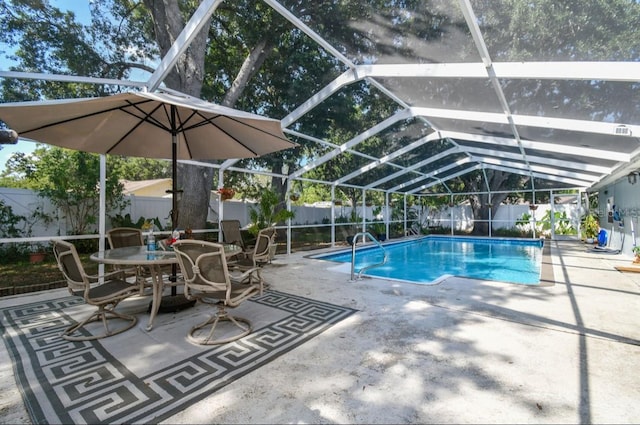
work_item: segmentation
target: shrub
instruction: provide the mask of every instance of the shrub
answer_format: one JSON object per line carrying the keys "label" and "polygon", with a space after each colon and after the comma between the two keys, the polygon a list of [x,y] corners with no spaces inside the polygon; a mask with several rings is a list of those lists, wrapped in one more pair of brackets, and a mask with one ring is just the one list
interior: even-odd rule
{"label": "shrub", "polygon": [[[24,226],[26,225],[26,218],[22,216],[13,213],[12,207],[5,204],[4,200],[0,200],[0,237],[5,238],[19,238],[25,236]],[[8,243],[0,245],[0,263],[12,263],[18,261],[28,254],[30,250],[29,244],[21,243]]]}

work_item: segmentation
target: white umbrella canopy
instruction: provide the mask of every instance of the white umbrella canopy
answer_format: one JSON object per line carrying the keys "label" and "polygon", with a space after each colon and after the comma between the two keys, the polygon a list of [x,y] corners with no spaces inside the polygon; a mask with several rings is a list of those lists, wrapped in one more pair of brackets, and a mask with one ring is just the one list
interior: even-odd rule
{"label": "white umbrella canopy", "polygon": [[[173,160],[173,194],[177,193],[176,161],[180,159],[191,160],[223,159],[255,157],[296,146],[283,133],[279,121],[207,102],[190,96],[162,93],[132,92],[104,97],[0,104],[0,119],[22,137],[65,148],[103,154],[169,159]],[[173,196],[172,227],[177,225],[177,200]]]}
{"label": "white umbrella canopy", "polygon": [[176,143],[177,159],[222,159],[255,157],[295,146],[283,133],[279,121],[209,103],[193,97],[162,93],[135,92],[119,94],[98,98],[0,104],[0,119],[6,123],[22,137],[57,146],[89,152],[139,157],[173,159],[172,140]]}
{"label": "white umbrella canopy", "polygon": [[[172,229],[178,225],[177,191],[177,159],[205,160],[255,157],[296,146],[283,135],[279,121],[213,104],[189,96],[163,93],[132,92],[98,98],[0,104],[0,119],[22,137],[61,147],[94,153],[140,157],[172,159],[173,189],[172,214]],[[169,310],[186,303],[173,301]],[[177,295],[173,286],[172,296]]]}

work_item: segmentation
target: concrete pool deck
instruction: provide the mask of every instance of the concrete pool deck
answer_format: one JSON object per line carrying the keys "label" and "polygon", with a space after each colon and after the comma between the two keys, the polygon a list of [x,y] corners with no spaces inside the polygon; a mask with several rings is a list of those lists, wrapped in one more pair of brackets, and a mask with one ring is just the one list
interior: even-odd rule
{"label": "concrete pool deck", "polygon": [[[640,273],[621,273],[614,266],[631,264],[630,257],[590,252],[582,242],[548,241],[552,254],[545,259],[553,271],[555,285],[537,287],[450,277],[431,287],[372,278],[352,283],[347,274],[328,270],[333,263],[305,258],[310,252],[278,256],[273,264],[264,268],[263,277],[277,290],[354,308],[360,311],[306,343],[232,383],[165,421],[170,423],[639,423],[640,415]],[[0,351],[0,423],[30,423],[15,382],[4,343]],[[65,290],[53,290],[45,294],[0,298],[0,307],[61,295]]]}

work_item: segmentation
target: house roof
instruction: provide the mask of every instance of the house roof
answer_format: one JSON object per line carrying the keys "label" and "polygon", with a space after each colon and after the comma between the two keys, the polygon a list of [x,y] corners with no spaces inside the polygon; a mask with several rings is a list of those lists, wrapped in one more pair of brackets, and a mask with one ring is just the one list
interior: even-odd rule
{"label": "house roof", "polygon": [[135,194],[143,194],[140,196],[165,196],[165,189],[171,189],[172,179],[167,178],[165,179],[156,179],[136,181],[122,180],[119,182],[123,184],[123,194],[128,195]]}

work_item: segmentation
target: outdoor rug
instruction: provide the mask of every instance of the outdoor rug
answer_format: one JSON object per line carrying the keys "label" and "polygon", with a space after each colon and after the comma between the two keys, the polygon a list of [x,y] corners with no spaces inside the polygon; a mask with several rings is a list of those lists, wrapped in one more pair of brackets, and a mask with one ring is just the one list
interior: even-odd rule
{"label": "outdoor rug", "polygon": [[117,309],[138,315],[138,325],[124,333],[96,341],[72,342],[60,338],[61,330],[92,311],[80,298],[71,296],[5,308],[2,312],[0,324],[3,336],[12,359],[16,379],[33,423],[158,423],[210,395],[224,386],[304,343],[353,314],[356,310],[272,290],[268,290],[232,310],[232,314],[252,320],[254,331],[246,337],[224,345],[203,347],[189,343],[186,337],[189,328],[216,311],[214,306],[199,303],[193,308],[176,313],[158,315],[152,331],[146,332],[148,298],[134,298],[120,304]]}

